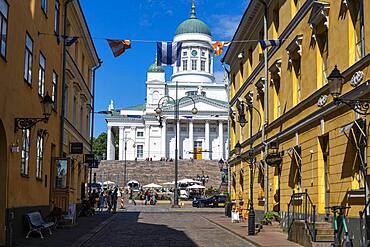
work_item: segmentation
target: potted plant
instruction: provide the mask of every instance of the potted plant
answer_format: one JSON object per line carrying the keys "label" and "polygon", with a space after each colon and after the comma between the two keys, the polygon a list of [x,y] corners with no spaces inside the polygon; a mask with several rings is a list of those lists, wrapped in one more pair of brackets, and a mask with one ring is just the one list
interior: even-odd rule
{"label": "potted plant", "polygon": [[280,222],[281,218],[280,214],[279,212],[271,211],[269,212],[268,212],[264,214],[264,218],[263,222],[265,225],[270,224],[272,224],[273,221]]}

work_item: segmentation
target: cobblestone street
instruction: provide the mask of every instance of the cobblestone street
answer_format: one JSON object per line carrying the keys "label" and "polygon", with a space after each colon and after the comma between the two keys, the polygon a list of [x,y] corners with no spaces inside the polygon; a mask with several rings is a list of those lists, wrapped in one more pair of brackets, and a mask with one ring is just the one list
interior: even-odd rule
{"label": "cobblestone street", "polygon": [[227,231],[203,218],[202,213],[198,212],[197,213],[165,211],[160,207],[153,208],[154,210],[143,212],[139,211],[141,208],[130,207],[128,212],[122,212],[114,215],[111,222],[101,229],[93,236],[81,245],[85,247],[90,246],[177,246],[254,246],[245,240]]}

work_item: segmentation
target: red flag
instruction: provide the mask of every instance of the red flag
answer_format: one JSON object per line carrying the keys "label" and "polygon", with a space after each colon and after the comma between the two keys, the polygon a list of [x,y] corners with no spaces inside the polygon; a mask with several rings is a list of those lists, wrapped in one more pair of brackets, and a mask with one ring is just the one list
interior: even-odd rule
{"label": "red flag", "polygon": [[223,47],[225,47],[229,46],[231,42],[224,42],[220,41],[217,41],[213,42],[214,53],[216,57],[217,56],[221,55],[223,51]]}
{"label": "red flag", "polygon": [[124,53],[126,49],[130,49],[131,47],[131,41],[129,40],[113,40],[107,39],[107,41],[109,45],[112,50],[114,57],[117,57]]}

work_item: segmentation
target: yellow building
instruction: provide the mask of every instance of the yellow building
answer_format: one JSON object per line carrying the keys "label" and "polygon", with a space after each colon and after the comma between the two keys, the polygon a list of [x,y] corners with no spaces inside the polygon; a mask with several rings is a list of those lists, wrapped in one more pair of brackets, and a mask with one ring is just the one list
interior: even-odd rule
{"label": "yellow building", "polygon": [[[82,199],[85,195],[86,190],[85,186],[88,181],[88,168],[84,161],[84,154],[90,153],[90,117],[92,106],[93,93],[92,91],[93,69],[99,65],[99,59],[80,5],[78,1],[73,1],[68,4],[67,17],[66,35],[72,39],[72,37],[78,37],[74,43],[67,46],[66,55],[65,93],[64,97],[65,101],[65,105],[63,123],[64,128],[63,145],[63,152],[58,156],[67,159],[60,162],[57,160],[54,164],[52,178],[53,176],[51,201],[54,205],[67,211],[70,206],[79,208]],[[80,153],[75,153],[71,152],[73,143],[80,144],[82,148]],[[60,171],[68,171],[60,177]]]}
{"label": "yellow building", "polygon": [[[251,0],[233,38],[234,41],[249,41],[232,43],[223,59],[230,67],[230,147],[231,197],[246,216],[250,201],[250,180],[249,165],[244,158],[248,158],[250,139],[254,140],[254,176],[253,203],[259,220],[267,210],[281,212],[283,228],[290,228],[287,219],[288,205],[291,201],[293,193],[306,192],[316,207],[317,221],[323,221],[328,212],[325,207],[337,205],[349,205],[350,235],[359,233],[358,211],[364,209],[366,166],[363,170],[360,159],[362,153],[368,158],[367,146],[360,147],[367,135],[362,135],[363,117],[355,112],[344,104],[335,105],[329,91],[327,78],[336,64],[345,78],[343,89],[343,98],[359,99],[369,97],[370,61],[370,46],[366,45],[370,40],[370,2],[362,0],[352,1],[339,0],[331,1],[299,0],[267,1],[267,37],[265,37],[264,26],[265,5],[260,0]],[[249,121],[243,129],[240,125],[240,104],[253,101],[253,133],[249,131]],[[265,147],[277,143],[282,158],[281,167],[267,165],[265,158],[267,154]],[[257,40],[267,39],[274,40],[280,39],[282,45],[267,47],[267,60],[268,80],[265,84],[264,50]],[[239,142],[242,146],[242,159],[236,155],[235,145]],[[262,114],[260,121],[256,109]]]}
{"label": "yellow building", "polygon": [[[63,1],[53,0],[36,1],[32,0],[16,1],[0,0],[0,180],[0,246],[9,245],[16,238],[24,238],[27,227],[24,222],[25,213],[33,211],[41,211],[44,216],[49,213],[54,196],[55,176],[51,167],[55,168],[54,162],[60,155],[60,147],[62,91],[62,59],[63,43],[62,38],[58,37],[62,29],[63,11]],[[72,52],[73,47],[68,48],[69,54],[67,66],[67,75],[74,79],[67,79],[67,83],[70,87],[70,98],[68,110],[72,108],[72,94],[79,96],[77,114],[83,109],[83,119],[78,118],[76,123],[70,125],[66,124],[66,144],[74,140],[84,142],[84,154],[89,152],[89,117],[90,111],[88,105],[91,101],[91,69],[99,63],[79,2],[75,2],[69,6],[71,18],[69,18],[74,34],[84,36],[79,41],[80,50]],[[82,195],[78,191],[86,179],[86,167],[76,164],[70,171],[70,190],[69,203],[78,203]],[[41,101],[46,94],[50,95],[53,102],[53,108],[47,122],[44,118]],[[34,120],[41,120],[31,127],[29,125]],[[64,150],[67,158],[69,147],[65,146]],[[81,162],[82,155],[73,159]],[[72,119],[72,110],[68,114],[68,119]],[[26,122],[21,118],[34,118]]]}

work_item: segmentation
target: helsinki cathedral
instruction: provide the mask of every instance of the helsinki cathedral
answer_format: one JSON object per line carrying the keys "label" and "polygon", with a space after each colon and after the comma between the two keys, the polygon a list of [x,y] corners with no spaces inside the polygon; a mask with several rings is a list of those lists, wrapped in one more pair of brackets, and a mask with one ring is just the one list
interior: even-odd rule
{"label": "helsinki cathedral", "polygon": [[[106,116],[107,128],[107,160],[143,160],[147,159],[152,160],[175,159],[176,138],[177,131],[178,140],[177,145],[179,159],[216,160],[227,158],[228,150],[228,109],[227,84],[215,80],[213,68],[213,52],[211,31],[207,25],[196,16],[194,2],[193,0],[191,15],[177,27],[173,41],[182,42],[181,59],[181,66],[173,68],[170,80],[166,81],[164,68],[155,63],[149,66],[147,71],[146,92],[146,102],[142,104],[120,109],[115,109],[112,100],[109,106],[110,115]],[[167,96],[178,100],[179,121],[176,122],[174,104],[169,100],[166,104],[162,104]],[[162,111],[160,123],[155,111],[159,105]],[[195,103],[197,114],[191,113]],[[118,143],[118,155],[115,147]]]}

